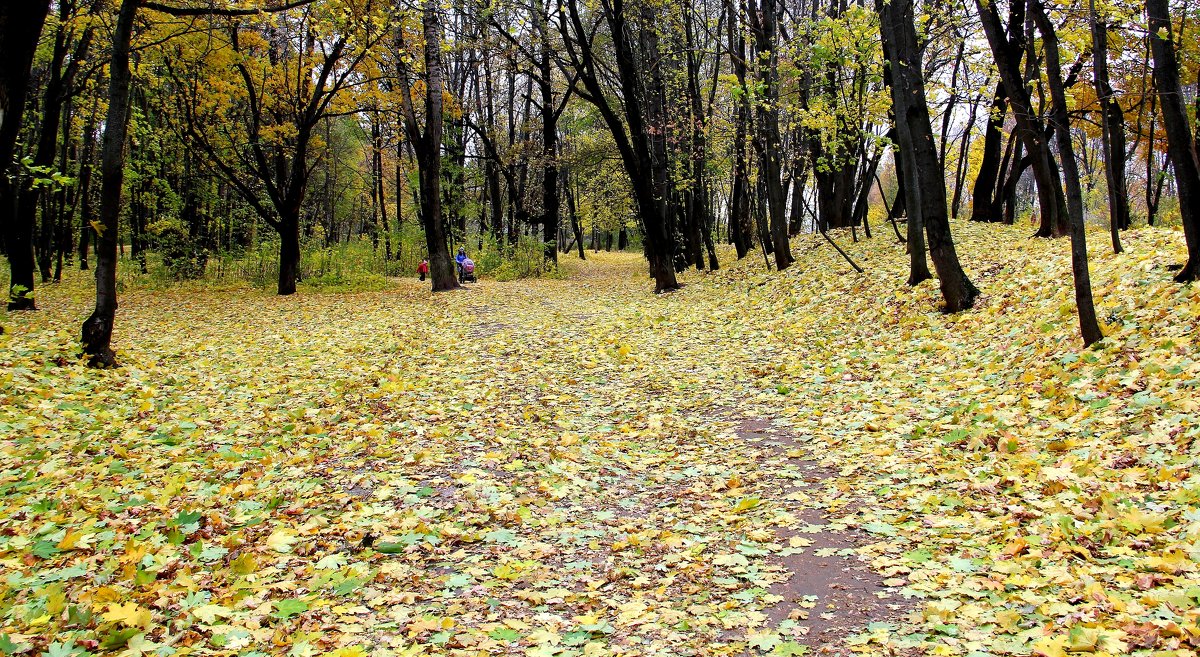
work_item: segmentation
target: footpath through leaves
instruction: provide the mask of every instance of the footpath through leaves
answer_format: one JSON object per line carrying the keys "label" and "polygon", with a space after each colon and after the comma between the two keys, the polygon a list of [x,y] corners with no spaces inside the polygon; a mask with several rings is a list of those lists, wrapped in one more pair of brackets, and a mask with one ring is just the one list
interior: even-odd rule
{"label": "footpath through leaves", "polygon": [[[857,528],[870,539],[853,552],[880,574],[885,608],[913,612],[851,632],[837,650],[947,654],[1193,654],[1200,641],[1200,480],[1196,480],[1200,370],[1195,346],[1200,289],[1172,284],[1165,266],[1181,258],[1178,236],[1153,231],[1128,234],[1126,255],[1096,255],[1094,279],[1108,338],[1094,351],[1077,348],[1066,244],[957,225],[967,268],[984,293],[977,310],[954,316],[938,314],[936,284],[902,287],[904,255],[881,240],[847,246],[869,273],[855,276],[830,249],[812,238],[798,242],[799,264],[783,274],[764,274],[751,262],[691,282],[679,294],[651,297],[637,256],[599,256],[577,266],[569,280],[480,285],[434,298],[413,280],[385,292],[275,298],[251,292],[129,290],[122,302],[118,343],[123,369],[97,372],[81,367],[72,338],[87,301],[83,279],[41,292],[40,313],[9,318],[0,354],[0,653],[59,657],[111,651],[127,655],[639,655],[804,654],[804,615],[839,613],[816,600],[775,600],[769,587],[785,577],[778,556],[806,550],[805,533]],[[741,439],[733,429],[745,417],[770,422],[784,449]],[[806,477],[801,458],[831,466],[835,475],[797,493],[790,484]],[[767,625],[771,605],[794,607],[791,619]],[[805,513],[823,513],[829,525],[806,524]]]}

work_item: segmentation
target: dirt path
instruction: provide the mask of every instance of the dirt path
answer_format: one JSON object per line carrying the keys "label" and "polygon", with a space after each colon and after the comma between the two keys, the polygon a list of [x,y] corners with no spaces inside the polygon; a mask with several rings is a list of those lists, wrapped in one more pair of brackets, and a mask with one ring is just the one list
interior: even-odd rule
{"label": "dirt path", "polygon": [[[884,584],[884,576],[874,571],[859,550],[873,542],[872,535],[833,522],[819,502],[836,479],[837,470],[821,465],[794,435],[778,430],[762,418],[746,418],[729,405],[711,406],[730,384],[731,376],[716,340],[647,351],[640,371],[603,373],[597,396],[609,399],[636,395],[636,386],[661,387],[681,371],[695,373],[695,387],[677,389],[659,400],[667,407],[691,408],[684,417],[693,430],[718,432],[731,423],[738,442],[748,451],[735,475],[748,479],[762,477],[762,498],[796,516],[795,525],[775,527],[775,541],[787,547],[766,559],[775,576],[762,599],[772,601],[761,609],[761,623],[741,632],[725,632],[724,637],[735,644],[766,631],[776,633],[781,641],[791,641],[819,654],[851,654],[844,640],[881,624],[899,624],[915,605]],[[468,334],[476,344],[502,344],[519,352],[559,340],[595,345],[597,334],[608,335],[613,324],[626,328],[636,320],[641,345],[670,344],[661,334],[670,330],[669,323],[646,323],[645,308],[629,309],[611,278],[611,269],[585,267],[581,275],[563,283],[564,294],[533,300],[517,294],[505,299],[469,299],[467,305],[478,321]],[[670,487],[643,484],[629,488],[629,497],[612,511],[617,519],[631,528],[650,517],[649,511],[679,493]],[[531,319],[543,317],[521,309],[526,302],[542,306],[542,311],[558,320],[552,327]],[[608,409],[599,414],[610,421],[622,417]],[[750,647],[745,654],[763,654]],[[707,458],[721,459],[715,452]]]}
{"label": "dirt path", "polygon": [[857,530],[831,526],[830,519],[822,509],[811,504],[819,489],[837,475],[834,470],[802,455],[805,451],[793,436],[775,431],[767,420],[742,418],[735,427],[739,438],[763,447],[769,452],[789,459],[805,476],[793,479],[779,491],[785,500],[798,499],[793,505],[800,524],[793,528],[780,528],[780,539],[801,550],[773,559],[786,572],[785,579],[770,587],[770,594],[782,599],[766,609],[768,626],[780,628],[780,632],[820,654],[839,655],[852,654],[844,642],[847,637],[862,632],[873,624],[899,622],[914,607],[912,603],[888,591],[882,576],[857,554],[857,549],[872,542],[870,535]]}

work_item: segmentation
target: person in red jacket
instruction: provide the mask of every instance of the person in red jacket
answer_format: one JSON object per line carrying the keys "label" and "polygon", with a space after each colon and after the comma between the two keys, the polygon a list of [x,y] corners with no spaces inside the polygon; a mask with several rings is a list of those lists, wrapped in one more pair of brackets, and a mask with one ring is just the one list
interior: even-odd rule
{"label": "person in red jacket", "polygon": [[425,281],[427,275],[429,271],[429,267],[427,259],[423,259],[417,268],[417,272],[419,276],[419,281]]}

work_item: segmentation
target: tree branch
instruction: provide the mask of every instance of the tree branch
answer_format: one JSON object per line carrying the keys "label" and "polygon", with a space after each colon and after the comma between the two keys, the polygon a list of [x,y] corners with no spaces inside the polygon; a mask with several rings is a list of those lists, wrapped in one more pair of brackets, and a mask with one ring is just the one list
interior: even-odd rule
{"label": "tree branch", "polygon": [[238,9],[228,8],[175,7],[155,2],[144,2],[142,6],[147,9],[178,17],[201,16],[223,16],[230,17],[256,15],[262,13],[272,13],[285,11],[310,4],[316,0],[295,0],[280,6],[263,8],[259,7]]}

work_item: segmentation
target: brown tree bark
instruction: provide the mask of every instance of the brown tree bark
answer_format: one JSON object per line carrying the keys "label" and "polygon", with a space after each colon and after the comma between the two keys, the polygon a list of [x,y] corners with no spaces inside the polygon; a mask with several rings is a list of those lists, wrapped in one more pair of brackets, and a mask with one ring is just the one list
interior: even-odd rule
{"label": "brown tree bark", "polygon": [[1086,347],[1103,338],[1098,324],[1093,300],[1088,263],[1082,192],[1070,131],[1069,116],[1058,48],[1058,39],[1055,29],[1040,0],[1029,0],[1029,10],[1043,37],[1046,53],[1046,65],[1048,84],[1052,101],[1052,120],[1055,124],[1055,133],[1063,168],[1067,194],[1072,260],[1072,269],[1077,309],[1081,333]]}
{"label": "brown tree bark", "polygon": [[946,312],[958,312],[972,307],[978,291],[961,268],[951,235],[947,211],[945,180],[938,159],[924,88],[921,61],[914,21],[912,0],[876,0],[876,8],[880,16],[880,30],[892,75],[892,95],[900,152],[909,154],[905,161],[914,166],[910,177],[917,180],[917,185],[910,186],[910,193],[916,191],[917,197],[909,196],[909,216],[918,215],[925,226],[931,258],[937,271]]}
{"label": "brown tree bark", "polygon": [[133,26],[141,0],[122,0],[114,29],[111,52],[108,103],[102,146],[100,215],[97,230],[96,269],[96,303],[93,312],[83,324],[81,340],[84,353],[93,367],[110,367],[116,365],[116,355],[110,346],[117,304],[116,274],[118,255],[118,239],[131,87],[131,74],[129,60]]}
{"label": "brown tree bark", "polygon": [[1129,228],[1131,221],[1125,171],[1126,151],[1125,125],[1124,114],[1109,82],[1108,63],[1108,26],[1106,20],[1101,19],[1095,7],[1095,0],[1089,0],[1089,4],[1093,42],[1093,75],[1097,98],[1101,108],[1102,144],[1109,203],[1110,234],[1114,253],[1123,253],[1119,230]]}
{"label": "brown tree bark", "polygon": [[1175,48],[1174,27],[1171,20],[1168,0],[1146,0],[1150,44],[1153,52],[1153,72],[1167,138],[1167,150],[1176,178],[1181,216],[1188,253],[1188,259],[1175,277],[1176,282],[1188,282],[1200,279],[1200,164],[1192,137],[1187,109],[1184,105],[1180,79],[1180,70]]}

